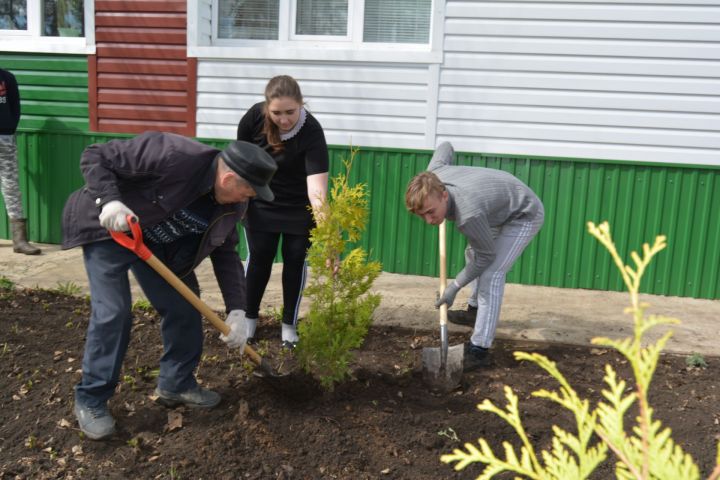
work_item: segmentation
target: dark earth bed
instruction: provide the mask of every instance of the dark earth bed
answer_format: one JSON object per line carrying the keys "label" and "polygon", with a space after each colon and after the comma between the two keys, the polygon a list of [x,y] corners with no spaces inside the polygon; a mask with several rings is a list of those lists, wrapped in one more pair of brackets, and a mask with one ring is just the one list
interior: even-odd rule
{"label": "dark earth bed", "polygon": [[[236,352],[230,352],[207,326],[205,352],[197,375],[203,385],[221,392],[223,400],[215,410],[166,409],[153,403],[151,397],[155,384],[154,374],[161,351],[158,320],[153,314],[136,311],[132,338],[118,391],[109,404],[120,431],[106,443],[82,439],[72,412],[73,386],[78,380],[89,309],[86,299],[40,290],[0,290],[0,479],[406,479],[476,478],[482,467],[474,464],[461,473],[440,462],[439,456],[480,437],[486,438],[497,452],[503,439],[518,445],[513,431],[498,417],[475,409],[485,397],[504,407],[503,385],[509,385],[518,393],[524,424],[535,444],[548,449],[552,423],[572,429],[571,415],[545,400],[531,397],[530,393],[541,388],[555,389],[556,383],[535,365],[515,361],[511,353],[518,350],[539,352],[558,362],[561,370],[580,394],[598,401],[605,365],[609,362],[628,379],[627,362],[611,350],[577,346],[496,341],[493,366],[464,376],[461,388],[444,396],[430,393],[422,383],[420,357],[423,346],[438,346],[436,331],[413,331],[396,327],[372,328],[353,365],[353,377],[330,393],[294,388],[294,373],[285,388],[253,376]],[[691,455],[706,475],[712,470],[720,431],[720,407],[717,384],[720,377],[720,360],[706,357],[708,368],[687,368],[684,356],[662,356],[650,391],[657,418],[673,429],[673,438]],[[269,357],[277,357],[279,327],[270,319],[262,319],[258,336],[266,341]],[[596,472],[596,479],[614,478],[612,458]],[[465,335],[453,335],[450,344],[466,341]]]}

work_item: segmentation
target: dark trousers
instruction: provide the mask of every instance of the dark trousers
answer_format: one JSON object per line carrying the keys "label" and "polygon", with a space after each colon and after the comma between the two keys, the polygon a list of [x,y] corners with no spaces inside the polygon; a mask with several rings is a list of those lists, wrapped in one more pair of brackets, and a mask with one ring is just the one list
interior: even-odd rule
{"label": "dark trousers", "polygon": [[[162,317],[161,328],[163,351],[160,361],[159,387],[164,390],[177,393],[193,388],[197,385],[194,373],[202,355],[203,335],[200,314],[166,281],[134,253],[111,240],[92,243],[83,246],[83,256],[91,290],[91,315],[87,333],[82,368],[82,379],[76,387],[76,401],[90,407],[96,407],[105,403],[113,394],[118,381],[121,367],[129,342],[132,323],[131,309],[132,305],[128,270],[132,270],[138,282],[149,300]],[[200,293],[197,279],[193,272],[182,279],[195,293]],[[161,247],[153,250],[156,256],[172,269],[172,258],[163,258],[165,250]]]}
{"label": "dark trousers", "polygon": [[294,326],[297,322],[297,318],[307,275],[306,254],[310,245],[309,234],[299,235],[280,233],[259,232],[246,228],[245,233],[248,244],[249,253],[246,265],[247,305],[246,314],[248,318],[258,318],[260,304],[270,277],[274,258],[277,252],[281,236],[282,240],[281,252],[283,260],[282,280],[283,294],[283,323]]}

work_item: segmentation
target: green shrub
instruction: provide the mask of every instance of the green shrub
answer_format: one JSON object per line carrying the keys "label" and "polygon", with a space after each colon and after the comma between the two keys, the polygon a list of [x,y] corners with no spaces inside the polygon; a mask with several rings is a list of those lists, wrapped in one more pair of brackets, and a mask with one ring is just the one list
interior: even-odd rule
{"label": "green shrub", "polygon": [[[608,249],[630,293],[631,306],[625,310],[634,317],[634,336],[620,340],[596,337],[591,343],[616,349],[628,360],[634,375],[634,388],[630,388],[625,381],[619,378],[611,365],[605,365],[605,387],[602,391],[603,400],[592,410],[588,399],[581,399],[561,373],[554,362],[541,355],[515,352],[515,359],[532,361],[550,374],[559,384],[559,390],[540,390],[533,392],[533,396],[547,399],[574,413],[578,432],[572,433],[553,425],[552,450],[544,450],[538,455],[523,427],[518,407],[518,397],[509,386],[505,386],[505,395],[509,404],[502,410],[486,399],[478,406],[479,410],[495,413],[512,426],[520,438],[522,445],[518,454],[510,443],[504,441],[504,458],[497,457],[484,438],[479,439],[479,448],[469,442],[464,445],[466,450],[456,449],[452,453],[440,456],[443,463],[455,463],[454,469],[461,470],[473,462],[487,465],[478,479],[488,479],[503,472],[513,472],[517,478],[574,480],[588,478],[595,468],[606,460],[609,451],[615,456],[615,474],[618,479],[692,480],[700,478],[699,470],[690,455],[684,452],[671,438],[671,431],[654,418],[654,413],[648,401],[648,390],[662,349],[673,333],[668,331],[654,344],[643,346],[642,339],[647,330],[659,325],[677,324],[679,320],[655,315],[645,316],[646,304],[640,302],[638,294],[641,279],[653,256],[666,247],[665,236],[658,236],[653,246],[644,243],[642,259],[636,252],[630,253],[636,269],[623,263],[614,245],[607,221],[598,226],[588,221],[588,231]],[[636,403],[638,412],[633,425],[625,425],[627,411]],[[714,480],[720,477],[720,447],[719,443],[717,466],[708,478]]]}
{"label": "green shrub", "polygon": [[0,290],[13,290],[15,287],[15,283],[11,280],[8,278],[4,276],[0,276]]}
{"label": "green shrub", "polygon": [[58,281],[54,291],[62,295],[71,296],[75,296],[79,295],[82,291],[81,287],[71,281],[63,282]]}
{"label": "green shrub", "polygon": [[348,176],[357,150],[351,148],[350,159],[344,159],[345,173],[332,178],[332,185],[329,198],[316,213],[317,225],[311,232],[311,246],[308,252],[308,262],[312,271],[310,283],[304,292],[310,301],[309,311],[306,319],[300,323],[298,330],[300,339],[296,352],[299,363],[305,370],[318,378],[325,389],[330,390],[348,375],[352,351],[362,345],[372,321],[373,312],[380,303],[380,295],[367,293],[382,269],[379,262],[368,262],[366,252],[360,248],[353,248],[340,260],[352,242],[357,242],[365,228],[368,214],[367,190],[365,184],[349,185]]}

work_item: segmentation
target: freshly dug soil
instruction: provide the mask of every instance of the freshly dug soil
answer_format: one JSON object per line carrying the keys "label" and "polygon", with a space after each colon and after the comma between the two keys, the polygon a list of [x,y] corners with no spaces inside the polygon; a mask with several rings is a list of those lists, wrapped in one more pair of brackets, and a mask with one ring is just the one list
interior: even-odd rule
{"label": "freshly dug soil", "polygon": [[[420,362],[422,347],[439,345],[436,331],[415,331],[399,328],[372,328],[353,365],[353,376],[330,393],[319,390],[312,380],[296,372],[284,381],[257,379],[236,352],[228,350],[209,327],[206,331],[205,352],[197,376],[204,386],[219,391],[224,401],[214,410],[166,409],[151,401],[161,348],[158,317],[137,309],[132,337],[117,392],[109,404],[120,430],[110,441],[96,442],[82,438],[73,415],[73,387],[79,379],[89,308],[87,299],[41,290],[0,290],[0,479],[406,479],[477,478],[483,467],[475,464],[458,473],[438,458],[483,436],[500,455],[502,440],[518,445],[514,431],[498,417],[475,409],[487,397],[500,407],[506,404],[502,386],[510,385],[518,395],[525,427],[538,450],[549,448],[553,423],[573,431],[572,415],[545,400],[531,397],[532,392],[542,388],[555,389],[557,384],[537,366],[513,359],[512,351],[539,352],[556,361],[564,374],[580,394],[596,402],[603,387],[604,364],[611,363],[625,378],[630,379],[626,361],[613,351],[589,347],[497,341],[491,367],[464,375],[461,388],[447,394],[433,394],[423,385]],[[707,368],[687,367],[685,357],[665,355],[661,360],[653,380],[651,402],[659,419],[673,430],[673,438],[691,455],[706,475],[713,469],[720,424],[717,380],[720,376],[720,359],[706,358]],[[278,360],[279,326],[271,319],[262,319],[258,334],[269,357]],[[614,478],[612,456],[594,475],[599,479]],[[467,337],[454,334],[450,344],[462,343]]]}

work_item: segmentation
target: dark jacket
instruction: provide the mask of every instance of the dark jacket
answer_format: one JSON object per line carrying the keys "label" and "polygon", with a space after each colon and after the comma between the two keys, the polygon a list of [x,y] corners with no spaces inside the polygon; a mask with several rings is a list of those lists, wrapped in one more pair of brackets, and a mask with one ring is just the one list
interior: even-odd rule
{"label": "dark jacket", "polygon": [[0,69],[0,135],[11,135],[15,134],[20,118],[21,112],[20,103],[20,99],[17,82],[13,74],[6,70]]}
{"label": "dark jacket", "polygon": [[[216,176],[218,150],[178,135],[158,132],[147,132],[128,140],[116,140],[87,147],[81,157],[80,166],[87,185],[71,194],[66,203],[63,215],[63,249],[70,248],[110,238],[108,231],[100,225],[98,217],[103,205],[113,200],[120,200],[136,214],[144,228],[155,225],[212,190]],[[235,309],[245,309],[245,284],[243,267],[236,249],[238,243],[237,224],[245,214],[247,202],[237,204],[217,205],[210,220],[208,230],[204,233],[191,270],[177,273],[181,277],[188,274],[205,258],[209,255],[228,311]]]}

